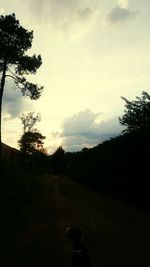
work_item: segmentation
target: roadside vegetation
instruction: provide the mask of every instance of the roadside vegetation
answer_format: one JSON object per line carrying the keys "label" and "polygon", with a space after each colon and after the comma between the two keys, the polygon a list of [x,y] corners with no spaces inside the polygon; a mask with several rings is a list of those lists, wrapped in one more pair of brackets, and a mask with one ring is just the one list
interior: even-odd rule
{"label": "roadside vegetation", "polygon": [[50,158],[51,165],[57,173],[67,173],[71,177],[77,181],[84,184],[97,191],[105,193],[124,200],[137,207],[145,211],[150,212],[149,178],[149,168],[148,170],[149,162],[150,138],[150,96],[147,92],[143,92],[141,97],[137,97],[132,101],[128,101],[125,97],[125,108],[124,115],[119,119],[120,123],[126,127],[121,135],[106,141],[92,148],[83,148],[81,151],[72,153],[66,153],[61,146]]}

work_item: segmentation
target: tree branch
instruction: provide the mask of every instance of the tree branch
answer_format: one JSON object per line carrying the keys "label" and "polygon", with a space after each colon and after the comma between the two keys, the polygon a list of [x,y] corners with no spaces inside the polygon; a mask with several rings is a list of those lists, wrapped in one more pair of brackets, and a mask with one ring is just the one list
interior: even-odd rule
{"label": "tree branch", "polygon": [[5,77],[9,77],[15,80],[17,80],[17,78],[11,75],[5,75]]}

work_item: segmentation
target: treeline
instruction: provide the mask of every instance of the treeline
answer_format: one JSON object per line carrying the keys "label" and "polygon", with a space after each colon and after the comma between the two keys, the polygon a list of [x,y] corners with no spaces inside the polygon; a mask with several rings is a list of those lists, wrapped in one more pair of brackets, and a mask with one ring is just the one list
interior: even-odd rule
{"label": "treeline", "polygon": [[136,206],[146,210],[150,210],[149,206],[150,202],[149,185],[149,162],[150,140],[149,141],[150,133],[150,128],[142,129],[136,130],[131,133],[126,133],[110,140],[104,142],[93,148],[83,150],[79,152],[67,153],[60,147],[53,155],[49,156],[49,166],[54,172],[66,174],[77,181],[85,184],[98,191],[123,199]]}
{"label": "treeline", "polygon": [[149,165],[150,137],[150,96],[147,92],[143,91],[141,97],[136,97],[136,99],[132,101],[127,100],[126,98],[122,98],[125,102],[125,109],[124,114],[119,120],[121,124],[126,127],[122,134],[120,136],[104,142],[91,149],[83,149],[82,151],[74,153],[65,153],[62,148],[58,149],[51,158],[52,167],[57,171],[65,172],[66,173],[77,181],[88,185],[96,190],[116,196],[125,200],[146,210],[150,210],[149,178]]}
{"label": "treeline", "polygon": [[78,182],[85,184],[94,190],[120,198],[145,210],[150,210],[149,178],[149,170],[150,132],[150,128],[149,127],[141,129],[134,130],[130,133],[125,133],[115,138],[106,141],[92,148],[85,148],[77,152],[65,152],[63,148],[59,147],[52,155],[47,155],[42,152],[38,151],[35,152],[30,155],[26,154],[21,154],[20,161],[21,168],[28,171],[29,173],[38,174],[46,172],[64,175],[67,175]]}

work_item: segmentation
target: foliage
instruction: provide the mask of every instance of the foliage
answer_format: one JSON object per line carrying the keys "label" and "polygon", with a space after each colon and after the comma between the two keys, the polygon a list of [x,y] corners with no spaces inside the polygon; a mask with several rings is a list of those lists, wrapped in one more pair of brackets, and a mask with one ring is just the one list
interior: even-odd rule
{"label": "foliage", "polygon": [[35,74],[42,63],[41,55],[37,55],[29,56],[26,53],[27,50],[31,48],[32,44],[33,36],[33,31],[29,31],[22,27],[16,17],[14,13],[13,14],[4,16],[2,14],[0,17],[0,72],[2,73],[1,77],[0,90],[0,145],[1,143],[1,118],[2,100],[5,83],[6,77],[13,78],[16,85],[21,91],[23,95],[26,95],[35,100],[40,97],[44,86],[39,86],[31,82],[27,81],[26,75],[31,74]]}
{"label": "foliage", "polygon": [[65,153],[64,148],[63,150],[62,146],[59,146],[55,152],[53,153],[53,157],[58,158],[63,157]]}
{"label": "foliage", "polygon": [[28,154],[31,154],[38,150],[38,151],[42,151],[43,149],[43,141],[45,138],[45,136],[44,136],[40,133],[36,131],[34,132],[25,132],[22,136],[20,140],[19,139],[18,143],[20,147],[20,151]]}
{"label": "foliage", "polygon": [[[13,15],[0,16],[0,60],[1,72],[4,68],[4,62],[6,59],[6,71],[10,72],[10,76],[14,79],[15,83],[19,86],[24,96],[25,95],[29,95],[33,99],[38,99],[42,91],[43,87],[39,87],[35,84],[29,83],[23,75],[26,74],[35,74],[38,68],[41,66],[42,62],[41,55],[36,56],[35,53],[32,57],[25,54],[26,51],[31,48],[32,44],[33,36],[33,31],[29,31],[23,28],[20,24],[18,20],[16,19],[15,14],[11,14]],[[11,70],[13,66],[13,71]],[[11,71],[9,68],[10,65]]]}
{"label": "foliage", "polygon": [[45,151],[41,150],[43,151],[36,150],[35,152],[30,155],[29,160],[29,165],[28,167],[33,171],[37,173],[41,173],[40,172],[44,173],[50,171],[49,160],[48,156],[45,152]]}
{"label": "foliage", "polygon": [[148,128],[133,131],[104,142],[95,147],[91,148],[86,151],[83,151],[71,153],[66,153],[65,157],[66,171],[68,175],[77,181],[85,184],[97,191],[108,194],[113,195],[113,197],[118,197],[145,210],[150,210],[149,181],[149,168],[148,170],[149,162],[149,158],[148,156],[150,148],[149,135],[150,137],[150,129]]}
{"label": "foliage", "polygon": [[34,127],[37,122],[41,120],[40,114],[34,115],[34,112],[31,112],[26,115],[27,114],[22,114],[22,116],[20,116],[23,126],[23,134],[18,142],[20,149],[21,152],[25,153],[30,154],[34,153],[38,151],[45,153],[45,151],[43,147],[43,141],[46,137],[44,136],[38,131]]}
{"label": "foliage", "polygon": [[123,97],[122,98],[126,103],[125,105],[126,109],[122,118],[119,118],[120,124],[126,126],[127,128],[123,131],[126,132],[130,132],[133,130],[150,127],[150,96],[147,92],[143,91],[142,93],[142,97],[136,97],[136,100],[130,101]]}
{"label": "foliage", "polygon": [[53,155],[50,156],[50,165],[52,169],[56,172],[61,173],[65,171],[65,152],[63,148],[61,147],[63,146],[59,146],[55,152],[54,151]]}
{"label": "foliage", "polygon": [[22,120],[24,134],[26,132],[30,132],[35,130],[37,130],[33,128],[37,122],[39,122],[41,119],[41,117],[39,113],[36,115],[34,115],[34,112],[32,112],[28,113],[26,116],[26,114],[22,114],[22,116],[20,116],[21,122]]}

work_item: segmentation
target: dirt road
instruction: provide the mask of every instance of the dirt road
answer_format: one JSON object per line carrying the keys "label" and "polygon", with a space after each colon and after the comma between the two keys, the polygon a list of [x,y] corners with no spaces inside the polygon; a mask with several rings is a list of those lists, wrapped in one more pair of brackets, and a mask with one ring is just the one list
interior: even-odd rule
{"label": "dirt road", "polygon": [[45,175],[39,180],[39,188],[34,194],[31,201],[24,210],[24,221],[14,232],[10,238],[9,243],[3,254],[1,267],[49,267],[69,267],[71,258],[71,245],[65,236],[65,228],[71,225],[78,226],[82,228],[84,232],[84,238],[89,251],[93,267],[104,267],[109,266],[128,267],[132,266],[150,267],[149,245],[150,241],[150,216],[145,214],[126,204],[107,196],[101,195],[92,191],[83,185],[78,184],[71,180],[65,177]]}

